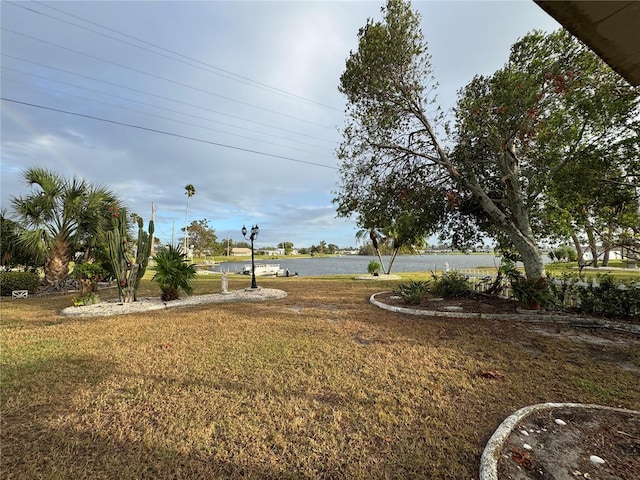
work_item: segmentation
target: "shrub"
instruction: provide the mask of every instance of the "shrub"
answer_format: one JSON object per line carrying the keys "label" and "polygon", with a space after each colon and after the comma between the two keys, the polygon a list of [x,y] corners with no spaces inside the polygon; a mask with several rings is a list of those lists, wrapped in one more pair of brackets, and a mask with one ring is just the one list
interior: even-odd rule
{"label": "shrub", "polygon": [[196,277],[196,268],[194,264],[187,263],[186,254],[182,252],[180,246],[175,247],[171,245],[162,250],[156,255],[155,260],[156,264],[154,268],[156,272],[153,277],[152,280],[158,283],[162,292],[162,299],[165,301],[179,299],[179,289],[190,295],[193,291],[191,283]]}
{"label": "shrub", "polygon": [[40,279],[38,274],[31,272],[21,272],[9,271],[9,272],[0,272],[0,294],[3,296],[10,296],[13,290],[27,290],[31,293],[36,293],[39,285]]}
{"label": "shrub", "polygon": [[547,282],[549,287],[548,296],[548,300],[545,306],[555,310],[562,310],[568,307],[572,308],[577,306],[577,284],[579,277],[576,272],[562,271],[559,277],[553,277],[547,273]]}
{"label": "shrub", "polygon": [[570,308],[585,314],[609,317],[624,317],[632,319],[640,318],[640,282],[617,280],[609,274],[602,274],[597,276],[597,284],[579,281],[576,273],[563,274],[560,278],[549,278],[549,289],[550,303],[546,305],[558,309]]}
{"label": "shrub", "polygon": [[407,284],[399,284],[393,293],[401,297],[407,304],[420,304],[430,291],[430,281],[412,281]]}
{"label": "shrub", "polygon": [[549,293],[548,281],[545,277],[533,278],[527,278],[523,276],[518,276],[511,279],[511,287],[513,291],[513,295],[516,299],[523,307],[528,308],[536,309],[548,303]]}
{"label": "shrub", "polygon": [[626,284],[616,280],[609,274],[598,275],[598,285],[590,284],[577,289],[579,300],[579,310],[584,313],[600,315],[610,317],[636,317],[640,316],[640,285],[631,283]]}
{"label": "shrub", "polygon": [[98,294],[93,292],[89,292],[84,295],[77,297],[72,298],[73,305],[77,307],[82,306],[92,305],[93,304],[100,303],[100,298]]}
{"label": "shrub", "polygon": [[96,291],[97,284],[104,278],[107,273],[100,263],[94,263],[84,262],[86,263],[76,264],[71,275],[80,282],[82,294],[85,294]]}
{"label": "shrub", "polygon": [[439,277],[432,273],[432,276],[434,280],[431,292],[436,295],[440,296],[444,298],[461,296],[472,290],[468,280],[468,277],[461,273],[455,270],[444,273]]}
{"label": "shrub", "polygon": [[380,272],[381,266],[382,265],[374,260],[371,260],[368,265],[367,269],[369,274],[376,275]]}
{"label": "shrub", "polygon": [[549,252],[549,256],[552,260],[557,261],[567,261],[572,262],[577,260],[577,254],[576,250],[564,245],[563,246],[557,247],[553,249]]}

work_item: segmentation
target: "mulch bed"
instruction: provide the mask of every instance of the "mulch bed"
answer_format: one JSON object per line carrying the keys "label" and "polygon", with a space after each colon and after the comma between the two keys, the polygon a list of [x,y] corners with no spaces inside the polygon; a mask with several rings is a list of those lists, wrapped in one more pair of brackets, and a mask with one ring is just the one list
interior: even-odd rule
{"label": "mulch bed", "polygon": [[[451,311],[451,307],[461,307],[460,313],[517,314],[522,313],[519,302],[494,295],[489,295],[476,292],[469,292],[461,297],[443,298],[429,298],[418,304],[409,304],[393,292],[384,292],[376,295],[376,300],[387,305],[417,310],[432,311]],[[536,314],[543,315],[554,315],[571,316],[577,319],[584,317],[593,318],[593,316],[585,315],[574,310],[562,311],[546,311],[542,309]],[[616,317],[607,319],[622,323],[639,324],[639,318]]]}
{"label": "mulch bed", "polygon": [[[502,480],[525,480],[563,478],[611,480],[635,480],[640,478],[640,415],[603,409],[558,408],[551,410],[542,410],[527,417],[515,428],[505,443],[498,460],[498,478]],[[594,463],[589,459],[594,454],[605,462],[601,464]],[[562,420],[564,424],[557,424],[556,419]]]}
{"label": "mulch bed", "polygon": [[418,310],[433,311],[446,311],[451,307],[461,307],[463,312],[486,313],[496,314],[513,313],[517,313],[517,309],[519,305],[517,301],[500,297],[471,292],[463,296],[443,299],[430,298],[424,301],[420,304],[408,304],[402,298],[391,292],[386,292],[376,295],[376,300],[388,305]]}

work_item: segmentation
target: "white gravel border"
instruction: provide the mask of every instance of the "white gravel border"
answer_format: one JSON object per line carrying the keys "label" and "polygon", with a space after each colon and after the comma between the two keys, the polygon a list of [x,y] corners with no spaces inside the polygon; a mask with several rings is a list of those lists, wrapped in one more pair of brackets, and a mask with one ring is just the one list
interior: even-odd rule
{"label": "white gravel border", "polygon": [[158,297],[144,297],[133,303],[122,303],[118,301],[107,301],[96,304],[76,307],[72,306],[62,310],[60,315],[77,317],[100,316],[106,316],[126,314],[191,306],[212,303],[257,302],[287,297],[287,293],[282,290],[257,287],[257,289],[246,288],[248,289],[230,291],[225,293],[191,296],[187,298],[165,302]]}
{"label": "white gravel border", "polygon": [[640,411],[630,410],[599,405],[591,404],[569,403],[542,403],[525,407],[518,410],[504,420],[496,430],[488,442],[481,457],[479,476],[479,480],[498,480],[497,469],[498,460],[504,443],[516,426],[532,413],[547,409],[564,408],[599,409],[612,411],[616,411],[636,414],[640,415]]}

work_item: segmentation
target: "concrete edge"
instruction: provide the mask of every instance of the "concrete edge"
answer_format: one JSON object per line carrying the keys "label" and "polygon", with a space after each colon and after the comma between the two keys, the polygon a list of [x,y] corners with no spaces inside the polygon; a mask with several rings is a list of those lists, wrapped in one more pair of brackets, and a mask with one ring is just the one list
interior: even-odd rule
{"label": "concrete edge", "polygon": [[640,415],[640,411],[630,410],[593,404],[567,403],[542,403],[525,407],[518,410],[506,418],[499,426],[489,440],[482,454],[480,463],[479,480],[498,480],[497,469],[497,465],[500,453],[505,442],[516,426],[532,413],[547,409],[562,408],[572,408],[597,409],[615,411],[636,414]]}
{"label": "concrete edge", "polygon": [[423,316],[457,318],[497,320],[512,320],[535,323],[565,323],[577,326],[588,326],[599,327],[632,334],[640,335],[640,325],[631,324],[616,322],[604,319],[600,319],[588,317],[573,317],[565,315],[543,314],[545,315],[531,314],[499,314],[477,313],[455,312],[447,312],[428,310],[417,310],[406,307],[399,307],[387,305],[375,299],[375,297],[380,294],[390,292],[388,291],[373,293],[370,298],[370,303],[378,307],[391,312]]}
{"label": "concrete edge", "polygon": [[86,307],[81,307],[72,306],[64,308],[60,313],[64,317],[88,317],[107,316],[124,315],[136,313],[143,313],[158,310],[165,310],[179,308],[184,308],[213,303],[259,302],[284,298],[288,295],[286,291],[275,289],[264,289],[260,288],[259,292],[248,292],[244,290],[231,291],[226,293],[198,295],[168,302],[163,302],[149,303],[139,302],[140,308],[135,307],[138,302],[134,302],[132,310],[121,312],[111,312],[102,313],[98,310],[93,310],[91,305]]}

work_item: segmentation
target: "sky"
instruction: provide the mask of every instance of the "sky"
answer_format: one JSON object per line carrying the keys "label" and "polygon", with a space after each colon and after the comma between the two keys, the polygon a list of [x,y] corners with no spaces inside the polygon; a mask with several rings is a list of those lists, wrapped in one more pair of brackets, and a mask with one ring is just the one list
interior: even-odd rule
{"label": "sky", "polygon": [[[357,50],[357,33],[369,18],[380,20],[383,1],[99,1],[51,2],[1,1],[1,108],[0,207],[11,216],[11,199],[31,192],[20,177],[26,168],[37,166],[109,188],[147,222],[155,204],[156,235],[165,243],[180,239],[186,221],[206,219],[221,240],[243,241],[241,226],[259,224],[260,233],[254,245],[264,248],[291,241],[295,247],[307,247],[324,242],[342,247],[357,246],[355,219],[336,218],[335,198],[339,184],[339,163],[335,155],[345,123],[345,99],[337,89],[349,52]],[[420,14],[438,88],[437,104],[447,111],[455,105],[457,92],[477,74],[490,75],[505,64],[512,44],[533,29],[555,31],[560,25],[531,0],[511,1],[413,1],[413,6]],[[185,185],[193,184],[197,193],[189,199],[188,218]]]}

